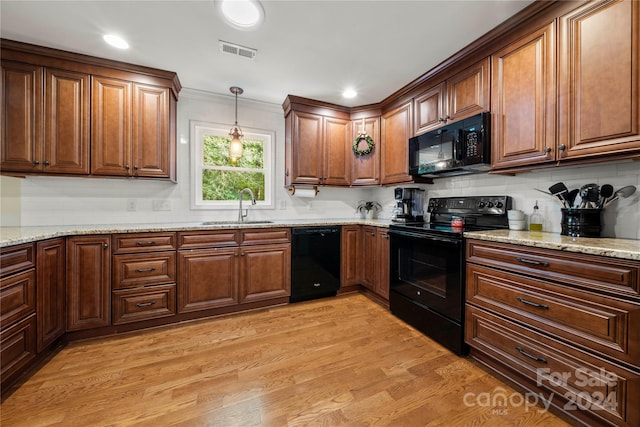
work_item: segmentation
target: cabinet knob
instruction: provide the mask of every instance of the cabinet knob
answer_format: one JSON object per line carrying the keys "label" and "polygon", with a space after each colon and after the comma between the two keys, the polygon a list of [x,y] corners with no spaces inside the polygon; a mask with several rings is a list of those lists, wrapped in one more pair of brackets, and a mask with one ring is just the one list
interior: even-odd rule
{"label": "cabinet knob", "polygon": [[553,150],[549,147],[546,147],[544,150],[545,153],[548,153],[552,151]]}
{"label": "cabinet knob", "polygon": [[564,144],[560,144],[558,147],[558,149],[562,151],[566,149],[566,145]]}
{"label": "cabinet knob", "polygon": [[446,121],[450,119],[452,118],[448,115],[445,116],[445,121]]}
{"label": "cabinet knob", "polygon": [[108,249],[109,245],[106,243],[103,244],[103,249]]}
{"label": "cabinet knob", "polygon": [[440,122],[444,122],[445,120],[445,119],[441,117],[437,120]]}
{"label": "cabinet knob", "polygon": [[33,162],[32,160],[32,164],[35,166],[37,166],[41,163],[39,161],[35,160]]}
{"label": "cabinet knob", "polygon": [[46,166],[49,166],[50,164],[50,162],[46,160],[42,163]]}
{"label": "cabinet knob", "polygon": [[125,170],[129,170],[130,168],[130,167],[128,164],[124,166]]}

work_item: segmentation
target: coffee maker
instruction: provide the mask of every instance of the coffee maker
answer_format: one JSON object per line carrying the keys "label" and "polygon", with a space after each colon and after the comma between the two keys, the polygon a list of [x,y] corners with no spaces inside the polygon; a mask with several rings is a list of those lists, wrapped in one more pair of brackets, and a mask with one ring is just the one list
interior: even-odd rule
{"label": "coffee maker", "polygon": [[394,196],[396,204],[393,210],[392,222],[396,222],[408,223],[415,222],[424,222],[424,199],[426,191],[422,189],[413,187],[398,187],[394,189]]}

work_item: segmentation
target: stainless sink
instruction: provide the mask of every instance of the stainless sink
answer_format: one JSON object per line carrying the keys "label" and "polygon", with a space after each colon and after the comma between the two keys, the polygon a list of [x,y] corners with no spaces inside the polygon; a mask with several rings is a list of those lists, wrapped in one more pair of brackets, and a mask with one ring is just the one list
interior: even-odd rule
{"label": "stainless sink", "polygon": [[205,221],[200,224],[205,225],[231,225],[254,224],[266,224],[273,223],[273,221],[265,220],[248,220],[244,221],[230,220],[224,221],[226,220],[216,220],[214,221]]}

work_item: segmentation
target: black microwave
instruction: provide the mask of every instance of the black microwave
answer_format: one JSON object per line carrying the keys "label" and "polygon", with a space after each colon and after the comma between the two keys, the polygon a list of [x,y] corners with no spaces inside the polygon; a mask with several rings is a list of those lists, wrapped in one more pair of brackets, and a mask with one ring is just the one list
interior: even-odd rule
{"label": "black microwave", "polygon": [[414,176],[431,177],[437,177],[476,173],[488,171],[491,167],[490,140],[490,113],[485,112],[447,125],[409,139],[409,174]]}

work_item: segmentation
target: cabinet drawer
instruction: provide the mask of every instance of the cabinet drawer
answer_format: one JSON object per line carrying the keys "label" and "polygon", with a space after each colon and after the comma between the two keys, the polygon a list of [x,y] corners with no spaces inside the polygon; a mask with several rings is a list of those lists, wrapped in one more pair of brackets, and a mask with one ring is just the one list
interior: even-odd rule
{"label": "cabinet drawer", "polygon": [[617,425],[637,425],[640,421],[640,406],[636,404],[640,387],[640,374],[597,358],[588,353],[580,351],[501,318],[467,305],[466,329],[465,334],[467,343],[503,365],[536,383],[543,390],[553,393],[556,403],[567,411],[578,410],[577,405],[589,408],[595,416]]}
{"label": "cabinet drawer", "polygon": [[113,292],[113,324],[120,324],[163,317],[171,316],[175,314],[176,300],[175,285],[160,285],[151,287],[128,290],[119,290]]}
{"label": "cabinet drawer", "polygon": [[176,282],[176,252],[163,252],[161,253],[115,255],[113,258],[113,289],[119,289]]}
{"label": "cabinet drawer", "polygon": [[119,234],[113,236],[113,253],[133,253],[159,251],[163,251],[176,249],[176,233],[138,233],[136,234]]}
{"label": "cabinet drawer", "polygon": [[524,276],[469,264],[467,268],[467,302],[494,311],[541,330],[572,341],[589,351],[593,350],[640,367],[640,328],[633,326],[640,324],[640,305],[607,296],[579,290]]}
{"label": "cabinet drawer", "polygon": [[14,246],[0,249],[0,276],[4,276],[23,270],[34,267],[35,266],[34,245],[32,244],[26,244],[22,245]]}
{"label": "cabinet drawer", "polygon": [[0,375],[3,386],[13,381],[18,375],[22,374],[29,363],[36,358],[36,317],[35,313],[12,326],[0,332]]}
{"label": "cabinet drawer", "polygon": [[553,280],[568,285],[581,287],[590,290],[599,290],[622,296],[631,296],[640,301],[640,262],[590,255],[528,247],[518,245],[490,242],[467,240],[467,262],[516,272],[531,276]]}
{"label": "cabinet drawer", "polygon": [[221,247],[238,246],[238,230],[221,230],[219,231],[208,231],[204,232],[200,231],[194,232],[182,232],[178,233],[178,248],[183,249],[202,248]]}
{"label": "cabinet drawer", "polygon": [[14,322],[35,311],[35,270],[33,269],[0,279],[0,327],[4,328]]}
{"label": "cabinet drawer", "polygon": [[241,245],[256,245],[261,244],[284,243],[290,242],[290,228],[268,228],[266,229],[248,229],[240,231],[240,241]]}

